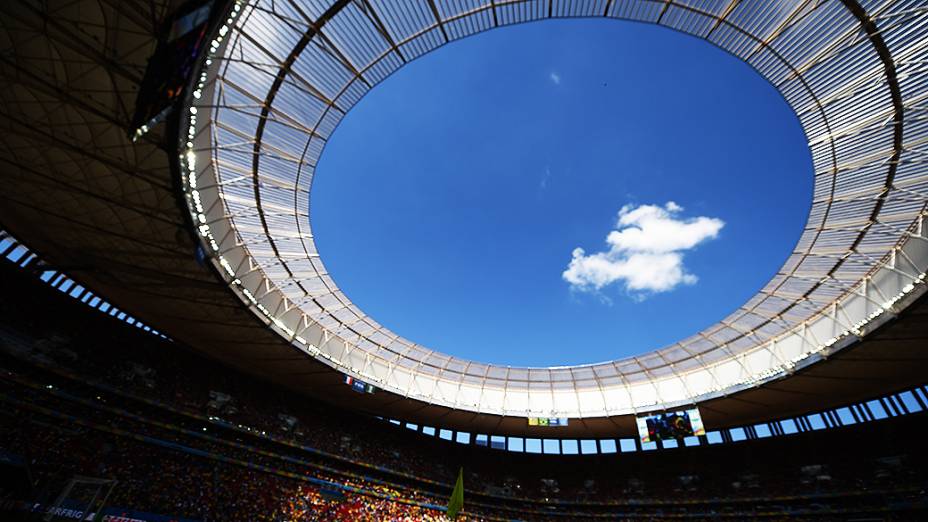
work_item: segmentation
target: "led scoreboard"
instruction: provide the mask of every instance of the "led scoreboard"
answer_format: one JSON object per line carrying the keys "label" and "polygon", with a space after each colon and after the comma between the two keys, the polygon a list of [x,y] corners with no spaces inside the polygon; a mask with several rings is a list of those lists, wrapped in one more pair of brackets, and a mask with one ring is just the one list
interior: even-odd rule
{"label": "led scoreboard", "polygon": [[528,420],[528,426],[542,426],[549,427],[568,426],[568,418],[555,418],[533,417],[529,417]]}
{"label": "led scoreboard", "polygon": [[348,375],[344,375],[344,380],[345,384],[349,385],[353,391],[360,393],[373,393],[377,390],[373,385],[352,377]]}

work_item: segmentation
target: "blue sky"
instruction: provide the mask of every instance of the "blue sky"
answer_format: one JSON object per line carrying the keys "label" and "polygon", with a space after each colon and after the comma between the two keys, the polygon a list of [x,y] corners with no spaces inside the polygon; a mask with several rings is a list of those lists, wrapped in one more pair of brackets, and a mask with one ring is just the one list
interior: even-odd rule
{"label": "blue sky", "polygon": [[588,363],[639,354],[686,337],[726,316],[758,291],[783,263],[800,235],[811,201],[812,167],[800,124],[777,92],[745,64],[702,41],[658,27],[606,20],[556,20],[504,28],[452,43],[406,66],[367,95],[344,119],[323,153],[312,189],[311,218],[320,253],[337,284],[364,312],[411,341],[462,357],[503,364],[538,366]]}

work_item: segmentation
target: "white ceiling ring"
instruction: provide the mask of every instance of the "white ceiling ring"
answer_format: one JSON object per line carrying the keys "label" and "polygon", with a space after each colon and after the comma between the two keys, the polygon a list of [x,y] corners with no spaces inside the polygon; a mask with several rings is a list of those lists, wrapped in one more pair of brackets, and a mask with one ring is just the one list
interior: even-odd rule
{"label": "white ceiling ring", "polygon": [[[922,2],[790,1],[454,0],[257,0],[234,3],[227,22],[219,29],[189,97],[181,128],[181,169],[186,200],[208,256],[243,302],[294,346],[331,366],[394,393],[429,403],[477,412],[513,416],[594,417],[618,415],[692,404],[781,378],[858,340],[925,291],[928,245],[924,224],[928,192],[928,68],[921,57],[928,53],[928,11]],[[413,343],[382,327],[351,303],[328,274],[316,249],[309,219],[309,195],[315,165],[338,122],[364,94],[408,62],[451,41],[499,26],[557,17],[599,17],[653,23],[702,38],[743,60],[776,87],[797,115],[809,141],[815,176],[812,206],[804,232],[784,266],[762,290],[732,314],[694,336],[643,355],[598,364],[544,368],[498,366],[454,357]]]}

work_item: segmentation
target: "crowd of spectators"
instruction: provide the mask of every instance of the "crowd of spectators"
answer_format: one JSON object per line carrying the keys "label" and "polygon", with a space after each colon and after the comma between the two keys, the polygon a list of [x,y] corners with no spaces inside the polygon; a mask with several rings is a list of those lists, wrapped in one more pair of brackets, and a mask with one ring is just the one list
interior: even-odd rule
{"label": "crowd of spectators", "polygon": [[4,414],[0,446],[27,455],[32,472],[37,478],[37,497],[50,503],[74,475],[105,478],[118,481],[107,504],[145,512],[158,513],[204,521],[428,521],[445,519],[441,511],[393,500],[404,498],[401,491],[381,486],[367,489],[388,499],[346,490],[335,490],[327,494],[322,487],[291,478],[247,468],[231,462],[220,462],[182,451],[173,451],[127,438],[80,426],[60,425],[45,421],[25,422]]}
{"label": "crowd of spectators", "polygon": [[[23,379],[8,372],[3,381],[4,413],[0,418],[0,448],[26,456],[37,479],[38,497],[49,503],[74,474],[118,480],[110,505],[204,520],[337,520],[443,520],[441,511],[427,506],[443,502],[443,498],[416,490],[325,471],[278,459],[276,465],[269,454],[254,453],[254,449],[240,451],[209,440],[197,441],[190,434],[171,433],[173,428],[148,425],[111,413],[104,404],[99,411],[54,395],[61,390],[16,389]],[[865,508],[869,498],[842,498],[841,508],[828,507],[828,496],[799,502],[788,508],[768,501],[752,504],[712,506],[701,505],[687,506],[683,496],[675,503],[636,506],[632,503],[610,510],[630,516],[676,515],[698,520],[700,514],[733,516],[787,509],[794,512],[800,509],[839,513],[848,508]],[[483,502],[467,508],[473,519],[513,519]],[[579,520],[603,514],[603,510],[580,510],[575,506],[571,517],[555,519]],[[552,520],[538,509],[518,514],[521,520]],[[152,443],[153,438],[171,445],[167,448]],[[307,476],[325,483],[307,483]],[[811,478],[822,470],[812,470]],[[896,500],[906,500],[897,492]],[[135,438],[142,433],[148,440]],[[756,480],[746,475],[745,482]],[[184,452],[180,447],[196,449]]]}
{"label": "crowd of spectators", "polygon": [[[888,500],[904,506],[924,499],[925,477],[917,462],[905,455],[862,463],[770,461],[766,469],[710,468],[705,457],[682,467],[670,452],[645,456],[653,465],[635,471],[613,458],[577,456],[595,465],[576,464],[565,457],[546,467],[542,457],[513,466],[500,460],[503,452],[426,438],[378,420],[335,410],[310,400],[293,400],[293,395],[206,361],[182,347],[79,306],[62,296],[34,291],[16,303],[0,301],[0,357],[7,369],[2,392],[22,408],[17,415],[5,402],[0,450],[28,456],[38,483],[37,491],[48,499],[75,473],[119,480],[110,504],[204,520],[442,520],[443,512],[430,506],[445,504],[459,463],[466,462],[467,510],[473,517],[532,519],[614,515],[645,516],[652,514],[688,516],[791,511],[885,510]],[[60,318],[52,328],[44,318],[49,315]]]}

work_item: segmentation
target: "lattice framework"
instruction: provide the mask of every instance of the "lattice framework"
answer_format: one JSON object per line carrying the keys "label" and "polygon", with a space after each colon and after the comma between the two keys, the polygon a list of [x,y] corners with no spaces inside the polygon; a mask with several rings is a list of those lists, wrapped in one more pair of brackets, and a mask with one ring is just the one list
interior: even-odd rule
{"label": "lattice framework", "polygon": [[[923,291],[928,249],[923,223],[928,195],[926,99],[928,92],[928,8],[919,1],[609,1],[519,0],[515,1],[258,0],[233,4],[228,23],[217,35],[183,123],[182,162],[188,204],[206,246],[227,282],[256,314],[300,349],[336,368],[394,392],[431,403],[487,413],[578,417],[612,415],[696,402],[780,378],[855,341]],[[631,20],[653,23],[700,37],[742,59],[776,87],[795,111],[808,139],[815,175],[812,207],[804,232],[784,266],[758,294],[722,321],[680,342],[640,356],[591,365],[554,368],[511,368],[464,360],[417,345],[382,327],[352,304],[328,274],[316,250],[309,218],[310,190],[316,163],[337,123],[363,95],[404,64],[455,39],[499,26],[548,18],[581,16]]]}

